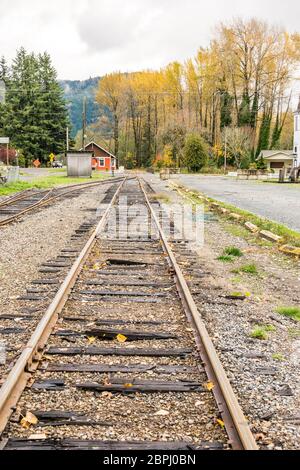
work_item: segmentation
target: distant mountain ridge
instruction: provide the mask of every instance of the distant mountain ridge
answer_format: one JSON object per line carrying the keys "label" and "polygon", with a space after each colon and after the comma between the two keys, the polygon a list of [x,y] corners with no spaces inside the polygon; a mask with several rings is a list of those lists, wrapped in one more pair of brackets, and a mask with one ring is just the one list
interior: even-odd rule
{"label": "distant mountain ridge", "polygon": [[109,110],[104,107],[100,107],[96,102],[96,94],[99,82],[102,77],[94,77],[82,81],[78,80],[60,80],[59,82],[64,92],[65,98],[68,104],[70,118],[72,127],[70,136],[75,137],[78,131],[82,129],[82,122],[83,100],[85,96],[87,99],[87,126],[96,123],[101,115],[109,116]]}

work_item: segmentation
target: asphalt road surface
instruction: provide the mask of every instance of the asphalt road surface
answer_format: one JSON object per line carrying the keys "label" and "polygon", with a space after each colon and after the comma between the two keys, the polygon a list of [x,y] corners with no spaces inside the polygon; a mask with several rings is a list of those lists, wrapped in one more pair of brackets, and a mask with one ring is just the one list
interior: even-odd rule
{"label": "asphalt road surface", "polygon": [[294,230],[300,232],[300,185],[267,183],[255,181],[239,180],[233,178],[221,176],[185,175],[180,175],[179,179],[181,183],[190,188],[202,192],[211,197],[223,202],[231,204],[243,209],[285,225]]}

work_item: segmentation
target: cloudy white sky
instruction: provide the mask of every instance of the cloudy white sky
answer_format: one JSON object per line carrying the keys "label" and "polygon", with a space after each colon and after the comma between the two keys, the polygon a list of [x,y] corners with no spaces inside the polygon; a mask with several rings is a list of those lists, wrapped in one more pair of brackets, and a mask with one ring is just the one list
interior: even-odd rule
{"label": "cloudy white sky", "polygon": [[219,21],[225,21],[237,16],[246,17],[255,16],[284,27],[291,31],[300,31],[300,0],[125,0],[0,0],[0,54],[10,59],[14,56],[16,49],[23,45],[28,50],[38,52],[47,50],[51,55],[61,79],[82,79],[107,73],[115,70],[130,71],[146,68],[158,68],[174,60],[183,60],[194,55],[198,47],[207,45],[212,35],[214,27]]}

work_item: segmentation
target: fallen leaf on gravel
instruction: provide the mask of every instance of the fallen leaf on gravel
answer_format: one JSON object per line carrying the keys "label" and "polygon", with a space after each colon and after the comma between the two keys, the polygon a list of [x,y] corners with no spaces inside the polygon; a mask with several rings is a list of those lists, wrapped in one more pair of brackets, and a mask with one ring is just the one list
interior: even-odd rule
{"label": "fallen leaf on gravel", "polygon": [[31,412],[27,412],[25,416],[26,417],[23,417],[20,423],[23,428],[28,429],[31,427],[29,426],[36,425],[38,422],[38,418],[32,413]]}
{"label": "fallen leaf on gravel", "polygon": [[155,413],[155,416],[165,416],[169,415],[169,412],[167,410],[163,410],[163,409]]}
{"label": "fallen leaf on gravel", "polygon": [[208,391],[212,391],[213,390],[215,386],[213,382],[209,381],[211,382],[209,382],[205,384],[204,385],[204,389],[205,387]]}
{"label": "fallen leaf on gravel", "polygon": [[125,343],[127,341],[127,337],[121,334],[118,334],[116,338],[119,343]]}
{"label": "fallen leaf on gravel", "polygon": [[110,392],[105,392],[101,393],[101,396],[105,398],[112,398],[113,396],[114,395]]}
{"label": "fallen leaf on gravel", "polygon": [[91,344],[95,343],[96,339],[96,337],[88,337],[88,341],[90,345]]}
{"label": "fallen leaf on gravel", "polygon": [[51,356],[45,354],[43,355],[43,359],[49,360],[47,361],[53,360],[53,356]]}
{"label": "fallen leaf on gravel", "polygon": [[222,419],[217,419],[217,423],[221,426],[222,429],[225,428],[225,424],[224,421],[220,420]]}

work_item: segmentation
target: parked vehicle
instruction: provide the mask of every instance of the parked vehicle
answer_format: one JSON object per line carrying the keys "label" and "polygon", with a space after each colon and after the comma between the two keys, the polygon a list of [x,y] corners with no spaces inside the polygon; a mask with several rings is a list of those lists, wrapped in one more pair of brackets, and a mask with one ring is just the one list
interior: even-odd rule
{"label": "parked vehicle", "polygon": [[63,164],[59,161],[53,161],[52,164],[52,168],[63,168]]}

